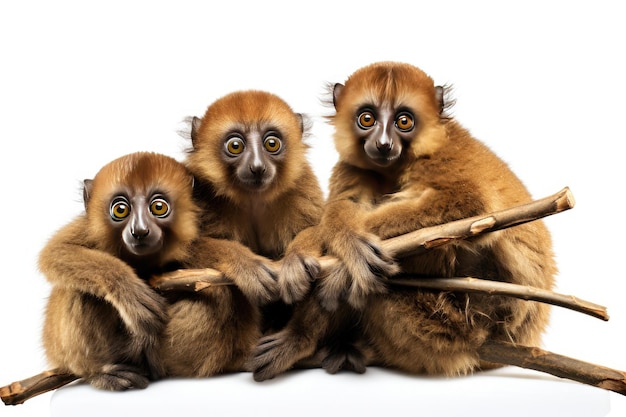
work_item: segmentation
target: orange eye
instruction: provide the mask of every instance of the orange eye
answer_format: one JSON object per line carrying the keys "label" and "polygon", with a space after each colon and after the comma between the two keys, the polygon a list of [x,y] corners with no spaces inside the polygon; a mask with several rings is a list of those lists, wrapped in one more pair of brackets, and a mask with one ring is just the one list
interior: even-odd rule
{"label": "orange eye", "polygon": [[267,151],[271,153],[276,153],[281,149],[282,145],[280,139],[274,136],[268,136],[264,141],[264,146]]}
{"label": "orange eye", "polygon": [[117,221],[121,221],[129,215],[131,210],[130,205],[126,199],[122,197],[118,197],[112,201],[110,209],[110,215],[113,220]]}
{"label": "orange eye", "polygon": [[358,116],[357,123],[360,128],[364,129],[368,129],[372,127],[376,122],[376,120],[372,112],[368,111],[364,111]]}
{"label": "orange eye", "polygon": [[414,126],[414,119],[412,115],[408,113],[400,113],[396,118],[395,123],[398,128],[402,131],[406,132],[411,130]]}
{"label": "orange eye", "polygon": [[227,142],[226,145],[228,152],[234,155],[238,155],[242,153],[245,147],[244,143],[242,139],[238,137],[232,137],[234,138],[230,138]]}
{"label": "orange eye", "polygon": [[165,199],[161,198],[155,198],[150,204],[150,212],[155,216],[161,218],[166,217],[170,211],[170,207],[168,203]]}

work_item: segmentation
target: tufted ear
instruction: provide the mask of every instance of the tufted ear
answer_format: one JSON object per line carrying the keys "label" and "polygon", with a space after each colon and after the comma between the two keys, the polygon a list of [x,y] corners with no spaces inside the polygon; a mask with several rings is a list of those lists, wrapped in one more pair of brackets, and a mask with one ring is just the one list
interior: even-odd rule
{"label": "tufted ear", "polygon": [[305,119],[302,113],[296,113],[296,115],[299,121],[301,132],[302,133],[304,133],[305,129]]}
{"label": "tufted ear", "polygon": [[338,100],[341,94],[344,87],[344,85],[340,83],[335,83],[333,89],[333,104],[335,107],[336,108]]}
{"label": "tufted ear", "polygon": [[435,87],[436,101],[437,102],[439,109],[439,114],[442,114],[445,107],[445,98],[444,100],[445,92],[445,88],[442,86],[437,86]]}
{"label": "tufted ear", "polygon": [[435,97],[436,103],[439,109],[440,118],[444,119],[448,119],[452,117],[450,114],[450,110],[455,104],[455,100],[452,94],[453,86],[449,84],[445,84],[442,86],[435,86]]}
{"label": "tufted ear", "polygon": [[88,203],[91,197],[93,188],[93,180],[91,179],[85,179],[83,182],[83,200],[85,208],[86,211],[88,204]]}
{"label": "tufted ear", "polygon": [[192,118],[191,129],[191,135],[192,143],[196,144],[195,143],[198,133],[199,128],[201,123],[201,119],[195,116]]}

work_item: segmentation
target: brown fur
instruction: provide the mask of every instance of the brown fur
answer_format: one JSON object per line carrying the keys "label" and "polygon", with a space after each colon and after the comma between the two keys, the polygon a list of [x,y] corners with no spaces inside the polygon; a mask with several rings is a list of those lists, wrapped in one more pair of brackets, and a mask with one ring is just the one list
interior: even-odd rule
{"label": "brown fur", "polygon": [[[183,165],[171,158],[153,153],[135,153],[116,159],[102,168],[91,182],[85,182],[85,212],[55,234],[40,253],[39,267],[53,286],[47,306],[43,334],[44,347],[50,364],[82,377],[98,388],[115,390],[146,387],[148,380],[162,377],[164,372],[158,353],[158,340],[166,320],[166,301],[149,287],[145,280],[154,274],[184,262],[191,242],[197,235],[197,220],[198,209],[192,199],[192,176]],[[152,197],[156,192],[170,202],[171,212],[165,218],[150,220],[150,234],[154,236],[164,233],[149,254],[133,254],[124,242],[122,236],[132,217],[117,223],[110,218],[111,198],[124,194],[130,201],[137,196]],[[131,212],[140,211],[142,207],[132,205]]]}
{"label": "brown fur", "polygon": [[[202,240],[194,249],[195,267],[211,267],[221,271],[236,283],[236,287],[213,288],[196,296],[180,298],[170,310],[171,321],[166,333],[165,356],[170,374],[181,376],[207,376],[225,372],[246,369],[246,361],[264,328],[281,325],[286,319],[284,309],[275,303],[281,286],[269,260],[277,260],[292,250],[289,246],[296,234],[318,222],[322,214],[323,196],[316,178],[305,156],[307,146],[303,143],[303,119],[277,96],[263,91],[242,91],[229,94],[210,105],[201,119],[194,119],[191,137],[193,146],[187,158],[187,164],[196,177],[196,200],[203,206]],[[226,145],[229,138],[235,135],[245,142],[248,153],[256,140],[268,132],[280,138],[282,145],[281,151],[274,155],[259,150],[260,157],[267,169],[249,184],[241,179],[250,176],[245,152],[238,156],[229,154]]]}
{"label": "brown fur", "polygon": [[[384,62],[364,67],[350,76],[345,85],[334,86],[335,114],[332,118],[339,160],[331,176],[329,197],[317,235],[327,252],[341,259],[344,264],[319,281],[317,293],[326,310],[353,308],[348,323],[358,313],[364,339],[357,341],[368,349],[355,354],[348,345],[345,354],[327,358],[333,371],[344,366],[362,370],[365,363],[375,363],[418,373],[453,375],[470,372],[481,366],[476,349],[488,338],[537,345],[550,316],[547,305],[508,298],[390,288],[386,288],[385,279],[398,267],[407,274],[441,277],[472,276],[551,289],[556,271],[549,233],[542,222],[537,221],[394,262],[381,250],[380,239],[396,236],[422,227],[435,225],[528,202],[531,196],[520,181],[500,159],[456,122],[442,114],[441,89],[436,88],[430,78],[419,69],[407,64]],[[317,351],[317,342],[328,334],[323,323],[345,320],[345,312],[330,313],[309,299],[306,311],[295,315],[292,323],[273,338],[270,346],[257,350],[257,380],[270,378]],[[404,111],[414,114],[415,128],[402,133],[390,123],[386,126],[388,137],[394,137],[390,153],[401,150],[397,158],[375,163],[366,150],[370,139],[382,125],[383,115],[396,115]],[[382,119],[369,130],[360,128],[355,121],[364,110],[371,110]],[[305,327],[312,322],[317,322],[312,330]]]}

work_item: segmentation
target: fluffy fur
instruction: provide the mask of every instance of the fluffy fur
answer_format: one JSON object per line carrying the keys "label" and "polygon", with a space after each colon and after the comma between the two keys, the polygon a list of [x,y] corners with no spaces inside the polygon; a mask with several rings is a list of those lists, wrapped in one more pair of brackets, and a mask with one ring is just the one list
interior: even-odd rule
{"label": "fluffy fur", "polygon": [[453,119],[443,114],[445,90],[435,86],[431,78],[413,65],[383,61],[358,69],[344,84],[335,84],[333,94],[336,114],[331,117],[339,159],[330,179],[330,191],[323,217],[316,233],[325,252],[341,259],[343,264],[317,282],[316,294],[322,306],[310,299],[285,329],[260,343],[255,358],[257,380],[269,379],[319,350],[319,341],[329,336],[331,326],[342,320],[348,329],[357,328],[357,337],[349,336],[322,364],[333,372],[345,366],[363,372],[365,364],[379,364],[417,373],[452,375],[463,374],[488,365],[480,363],[477,348],[487,339],[504,340],[536,346],[549,319],[549,308],[544,304],[503,297],[389,288],[385,284],[386,278],[400,270],[411,276],[472,276],[551,289],[556,271],[549,233],[542,222],[538,221],[433,250],[423,255],[394,260],[380,248],[380,240],[422,228],[501,209],[531,201],[530,194],[505,163]]}
{"label": "fluffy fur", "polygon": [[[39,254],[39,267],[53,286],[47,306],[43,334],[43,343],[50,363],[85,379],[98,388],[114,390],[145,387],[149,380],[163,376],[164,370],[158,354],[158,339],[166,321],[166,301],[145,282],[152,274],[176,267],[185,261],[191,242],[197,235],[197,221],[198,209],[192,199],[193,178],[183,165],[171,158],[154,153],[135,153],[116,159],[102,168],[92,181],[86,180],[84,192],[86,212],[57,232]],[[163,217],[155,217],[147,211],[155,197],[169,204],[169,213]],[[122,195],[129,210],[119,209],[125,217],[114,221],[110,215],[113,201]]]}
{"label": "fluffy fur", "polygon": [[203,208],[201,231],[202,238],[194,248],[194,267],[211,267],[221,271],[235,282],[236,286],[209,289],[196,296],[183,295],[170,310],[171,321],[166,332],[164,350],[169,373],[178,376],[207,376],[219,373],[247,369],[246,360],[264,329],[281,326],[289,313],[277,300],[281,286],[280,274],[272,263],[294,249],[289,245],[299,232],[318,223],[322,212],[323,196],[316,178],[305,156],[307,147],[303,141],[304,125],[302,116],[294,112],[282,99],[268,92],[251,90],[230,93],[210,105],[201,119],[192,118],[191,136],[192,146],[186,162],[196,179],[195,199]]}

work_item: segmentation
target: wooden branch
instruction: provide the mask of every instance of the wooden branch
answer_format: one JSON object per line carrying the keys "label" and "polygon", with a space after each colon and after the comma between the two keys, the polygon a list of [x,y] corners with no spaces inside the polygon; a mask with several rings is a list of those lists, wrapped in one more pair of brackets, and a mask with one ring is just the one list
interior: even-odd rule
{"label": "wooden branch", "polygon": [[447,291],[454,291],[472,293],[480,293],[506,296],[545,303],[574,310],[608,322],[609,318],[606,307],[569,295],[560,294],[555,292],[534,287],[469,277],[455,278],[426,278],[416,277],[414,278],[393,278],[388,281],[393,285],[410,286],[420,288]]}
{"label": "wooden branch", "polygon": [[[431,227],[424,228],[396,237],[387,239],[382,242],[383,248],[398,257],[422,253],[433,248],[459,240],[477,236],[484,233],[500,230],[535,220],[570,209],[575,205],[571,191],[567,187],[555,194],[526,204],[484,215],[467,218]],[[443,290],[447,291],[476,292],[508,296],[547,303],[581,312],[608,321],[608,315],[605,307],[574,297],[535,288],[474,278],[440,279],[421,279],[393,279],[389,281],[393,284]],[[155,277],[151,281],[151,285],[160,290],[199,291],[214,285],[227,285],[232,283],[219,271],[209,268],[181,270]],[[322,272],[330,268],[339,261],[335,257],[324,256],[319,259]]]}
{"label": "wooden branch", "polygon": [[[570,209],[574,206],[574,199],[569,189],[565,188],[558,193],[533,202],[482,216],[477,216],[422,229],[382,241],[383,248],[394,256],[399,257],[422,253],[433,248],[450,243],[456,240],[464,239],[499,230],[535,220]],[[547,293],[531,288],[513,288],[506,284],[472,278],[453,282],[450,278],[443,281],[418,279],[406,281],[400,279],[392,280],[392,284],[418,286],[422,283],[424,288],[473,292],[483,292],[553,303],[602,318],[607,317],[603,307],[570,297]],[[209,268],[180,270],[154,277],[151,281],[152,286],[162,291],[179,290],[197,292],[216,285],[233,285],[232,281],[227,278],[219,271]],[[0,389],[3,402],[7,405],[20,404],[32,397],[57,388],[79,379],[79,377],[54,369],[11,384]],[[332,257],[324,256],[319,259],[322,271],[333,266],[338,260]],[[499,360],[509,359],[502,352]],[[491,351],[485,346],[485,356]],[[280,262],[272,263],[278,268]],[[513,364],[511,359],[505,364]],[[491,360],[499,363],[497,358]]]}
{"label": "wooden branch", "polygon": [[182,269],[155,276],[150,280],[150,285],[156,289],[162,291],[171,291],[173,290],[195,292],[200,291],[212,286],[231,285],[233,284],[232,280],[228,279],[219,271],[209,268],[204,269]]}
{"label": "wooden branch", "polygon": [[[496,341],[487,341],[477,350],[481,360],[497,364],[514,366],[546,373],[563,378],[626,395],[626,373],[621,371],[582,361],[569,357],[546,351],[537,347],[531,347]],[[33,397],[55,389],[79,379],[77,376],[56,369],[46,371],[27,379],[0,388],[0,394],[5,405],[18,405]]]}
{"label": "wooden branch", "polygon": [[575,203],[574,197],[569,188],[566,187],[557,193],[532,202],[488,214],[471,217],[431,227],[427,227],[396,237],[383,241],[383,248],[387,251],[400,258],[410,255],[422,253],[433,248],[447,244],[452,242],[477,236],[488,232],[492,232],[540,219],[547,216],[560,213],[574,207]]}
{"label": "wooden branch", "polygon": [[576,359],[546,351],[537,347],[532,347],[517,345],[505,342],[488,341],[480,347],[478,352],[481,360],[504,365],[511,365],[551,374],[558,377],[567,379],[626,395],[626,373],[621,371],[581,361]]}
{"label": "wooden branch", "polygon": [[[416,277],[414,278],[392,278],[388,281],[391,285],[406,286],[435,290],[498,295],[545,303],[579,312],[606,321],[610,320],[606,307],[580,298],[534,287],[470,277],[442,278],[428,278]],[[218,271],[210,269],[204,269],[180,270],[154,278],[150,283],[156,288],[163,291],[199,291],[215,285],[228,285],[232,283]]]}
{"label": "wooden branch", "polygon": [[[387,239],[382,242],[383,248],[394,256],[402,258],[410,255],[422,253],[433,248],[459,240],[477,236],[484,233],[492,232],[535,220],[573,208],[575,203],[571,191],[566,187],[557,193],[547,197],[525,204],[485,215],[467,218],[435,226],[423,228],[397,237]],[[172,273],[154,277],[150,282],[152,286],[160,290],[198,291],[212,285],[224,285],[233,283],[224,277],[222,273],[213,269],[195,269],[179,270]],[[322,272],[326,271],[339,261],[335,257],[323,256],[319,260]],[[278,267],[280,263],[276,261],[274,265]],[[195,284],[200,281],[204,284]]]}
{"label": "wooden branch", "polygon": [[14,382],[11,384],[0,388],[0,395],[5,405],[16,405],[24,403],[27,400],[41,394],[58,388],[79,379],[78,376],[65,372],[59,369],[52,369],[23,380]]}

